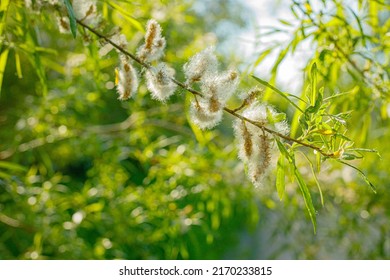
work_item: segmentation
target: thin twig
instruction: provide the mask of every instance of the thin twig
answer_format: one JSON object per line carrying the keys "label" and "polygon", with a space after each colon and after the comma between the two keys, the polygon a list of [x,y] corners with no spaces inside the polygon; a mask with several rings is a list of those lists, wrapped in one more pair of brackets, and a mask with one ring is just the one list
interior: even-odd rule
{"label": "thin twig", "polygon": [[142,61],[134,55],[124,49],[107,37],[89,26],[85,24],[80,20],[76,19],[77,23],[83,27],[96,35],[102,39],[109,43],[124,54],[128,56],[135,61],[141,65],[148,69],[151,67],[150,65]]}
{"label": "thin twig", "polygon": [[297,143],[301,145],[312,149],[317,151],[326,157],[333,157],[336,155],[333,153],[328,153],[324,151],[320,148],[316,146],[304,142],[298,139],[292,138],[288,136],[273,130],[263,125],[258,122],[251,120],[241,115],[226,107],[224,107],[223,110],[238,118],[242,120],[252,124],[271,134],[279,137],[283,139],[288,141]]}
{"label": "thin twig", "polygon": [[237,112],[241,110],[247,106],[248,105],[248,101],[245,99],[240,106],[232,110],[233,112]]}

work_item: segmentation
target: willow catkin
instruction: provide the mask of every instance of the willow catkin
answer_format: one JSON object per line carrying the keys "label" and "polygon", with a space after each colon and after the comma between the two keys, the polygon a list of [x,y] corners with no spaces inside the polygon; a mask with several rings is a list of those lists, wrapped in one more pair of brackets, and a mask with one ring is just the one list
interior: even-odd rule
{"label": "willow catkin", "polygon": [[[117,45],[123,49],[126,49],[128,45],[128,43],[127,39],[125,35],[120,33],[116,33],[110,37],[110,40]],[[104,57],[105,56],[111,51],[115,48],[112,44],[107,42],[100,48],[98,52],[100,57]],[[116,50],[119,55],[120,53],[120,52],[117,48]]]}
{"label": "willow catkin", "polygon": [[201,129],[211,129],[221,122],[223,113],[223,109],[226,103],[237,89],[239,82],[239,76],[237,71],[231,70],[221,73],[218,72],[218,62],[212,46],[194,55],[183,67],[186,78],[186,84],[199,83],[202,95],[193,100],[190,111],[191,120]]}
{"label": "willow catkin", "polygon": [[138,86],[138,76],[136,71],[131,64],[128,57],[121,55],[120,58],[120,66],[118,70],[117,69],[116,85],[117,83],[118,99],[121,100],[126,100],[133,96],[137,90]]}
{"label": "willow catkin", "polygon": [[194,99],[191,103],[190,109],[190,113],[191,121],[197,126],[201,129],[210,129],[214,127],[220,123],[222,119],[223,112],[222,110],[218,110],[214,112],[211,112],[209,107],[209,103],[210,103],[207,99],[201,98],[196,98],[198,99]]}
{"label": "willow catkin", "polygon": [[163,56],[166,44],[166,40],[162,35],[162,29],[156,20],[150,19],[147,23],[145,38],[145,42],[142,46],[137,49],[137,55],[140,60],[144,62],[150,62],[155,61],[159,59]]}
{"label": "willow catkin", "polygon": [[[264,177],[269,169],[271,162],[271,151],[273,140],[272,136],[263,129],[251,123],[241,120],[236,120],[234,123],[234,129],[238,147],[238,157],[248,166],[248,176],[255,186],[261,186]],[[287,134],[289,130],[285,120],[283,120],[276,122],[274,121],[270,122],[269,119],[275,120],[278,113],[272,107],[254,100],[247,108],[242,111],[242,116],[255,122],[262,126],[273,129],[282,134]]]}
{"label": "willow catkin", "polygon": [[209,47],[204,50],[196,54],[192,57],[190,59],[183,67],[184,73],[186,77],[186,83],[189,85],[195,82],[199,82],[205,76],[209,75],[210,73],[213,74],[217,72],[218,65],[218,61],[216,56],[214,53],[214,47]]}
{"label": "willow catkin", "polygon": [[99,15],[97,9],[96,2],[98,1],[94,0],[73,0],[72,3],[73,8],[75,15],[76,18],[84,23],[88,25],[95,25],[99,20]]}
{"label": "willow catkin", "polygon": [[146,75],[147,87],[151,93],[153,99],[155,99],[164,102],[172,95],[173,95],[177,87],[177,85],[171,80],[174,76],[175,71],[164,63],[160,63],[155,67],[147,70]]}

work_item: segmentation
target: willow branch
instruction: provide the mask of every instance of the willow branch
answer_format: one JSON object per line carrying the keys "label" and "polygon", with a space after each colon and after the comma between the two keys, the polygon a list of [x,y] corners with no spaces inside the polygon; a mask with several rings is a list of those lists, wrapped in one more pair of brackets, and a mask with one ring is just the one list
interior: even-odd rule
{"label": "willow branch", "polygon": [[[341,55],[349,64],[363,79],[366,83],[372,85],[377,91],[382,93],[385,94],[381,88],[374,82],[366,76],[364,71],[358,67],[358,66],[355,61],[353,61],[349,55],[345,52],[339,44],[337,40],[332,36],[334,35],[329,34],[328,39],[333,43],[335,47]],[[320,29],[324,29],[327,33],[326,27],[322,24],[315,21],[311,14],[304,10],[300,3],[296,1],[293,1],[293,2],[303,14],[307,16],[311,23],[316,27]]]}
{"label": "willow branch", "polygon": [[[223,110],[228,113],[235,117],[244,121],[250,123],[263,130],[273,135],[281,138],[287,141],[294,142],[301,145],[315,150],[321,154],[326,157],[333,157],[335,153],[328,153],[321,149],[321,148],[298,139],[292,138],[286,135],[280,133],[269,128],[258,122],[249,119],[237,113],[237,110],[233,110],[226,107],[224,107]],[[78,24],[105,41],[110,44],[117,49],[121,53],[126,55],[145,68],[150,69],[152,66],[142,61],[137,57],[120,46],[111,40],[106,36],[102,34],[93,28],[85,24],[81,21],[77,20]],[[195,95],[202,96],[204,95],[202,93],[173,78],[171,78],[171,81],[176,84],[183,89]]]}
{"label": "willow branch", "polygon": [[314,145],[304,142],[301,140],[293,138],[268,128],[260,123],[249,119],[241,115],[236,113],[235,111],[230,109],[226,107],[224,107],[224,111],[225,111],[234,116],[242,120],[252,124],[273,135],[281,138],[288,141],[293,142],[312,149],[317,151],[323,155],[323,156],[330,157],[334,157],[334,153],[328,153],[324,151],[320,148]]}

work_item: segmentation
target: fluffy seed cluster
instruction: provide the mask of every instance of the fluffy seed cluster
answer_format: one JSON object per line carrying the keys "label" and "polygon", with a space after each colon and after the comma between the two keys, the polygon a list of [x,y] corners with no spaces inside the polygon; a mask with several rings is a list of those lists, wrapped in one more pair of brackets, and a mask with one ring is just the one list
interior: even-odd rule
{"label": "fluffy seed cluster", "polygon": [[190,110],[192,122],[202,129],[209,129],[214,127],[222,121],[223,109],[227,102],[238,87],[239,81],[239,76],[238,72],[234,70],[229,70],[218,74],[218,62],[214,52],[214,48],[209,47],[191,58],[189,62],[184,65],[184,71],[187,79],[186,84],[190,85],[196,82],[200,84],[202,96],[196,96],[191,104]]}
{"label": "fluffy seed cluster", "polygon": [[116,80],[117,90],[119,95],[118,100],[126,100],[130,98],[134,95],[137,90],[138,86],[138,79],[136,71],[131,64],[128,57],[124,55],[120,55],[120,67],[116,71]]}
{"label": "fluffy seed cluster", "polygon": [[[151,97],[156,100],[164,102],[171,96],[173,95],[177,87],[176,83],[173,82],[175,73],[174,69],[168,66],[167,64],[157,61],[162,57],[166,42],[164,37],[162,37],[162,27],[154,20],[152,19],[147,22],[147,30],[145,36],[145,43],[137,50],[137,55],[140,60],[147,63],[156,61],[157,65],[155,66],[149,65],[144,73],[148,90],[151,92]],[[124,90],[125,86],[123,85],[128,85],[131,93],[135,92],[139,82],[133,83],[135,84],[130,86],[130,81],[136,81],[137,73],[132,67],[131,76],[129,72],[129,77],[123,80],[129,82],[121,84],[121,77],[125,77],[124,71],[124,67],[121,67],[118,73],[119,81],[117,87],[119,95],[119,99],[124,100],[129,98],[133,94],[127,94],[129,91]],[[128,44],[126,38],[122,35],[114,35],[110,40],[122,48],[126,48]],[[112,48],[106,45],[102,47],[99,52],[102,56],[108,53]]]}
{"label": "fluffy seed cluster", "polygon": [[[241,120],[236,120],[234,123],[234,128],[235,134],[238,144],[238,157],[248,166],[248,175],[250,179],[255,186],[261,186],[263,177],[267,172],[271,163],[271,156],[273,139],[271,135],[264,130],[248,122]],[[283,134],[288,134],[289,129],[284,119],[278,120],[278,113],[271,107],[255,100],[251,105],[244,110],[242,114],[245,117],[261,125],[262,126],[270,128]]]}
{"label": "fluffy seed cluster", "polygon": [[152,98],[160,101],[164,102],[172,95],[173,95],[177,87],[177,86],[172,80],[174,76],[175,72],[173,68],[171,68],[164,63],[160,63],[154,68],[148,69],[146,73],[147,87],[151,93]]}
{"label": "fluffy seed cluster", "polygon": [[199,82],[203,77],[207,76],[211,73],[216,73],[218,66],[218,62],[217,58],[214,53],[214,47],[209,47],[193,56],[188,63],[186,63],[183,67],[184,72],[187,79],[186,83],[189,85],[195,82]]}
{"label": "fluffy seed cluster", "polygon": [[[120,33],[116,33],[110,37],[110,40],[117,45],[124,49],[126,49],[128,45],[128,43],[127,39],[125,35]],[[108,43],[106,43],[99,49],[99,53],[98,51],[100,57],[106,56],[108,53],[114,49],[114,47],[112,44]],[[117,52],[119,53],[118,49]]]}
{"label": "fluffy seed cluster", "polygon": [[73,0],[72,3],[73,8],[75,15],[75,17],[79,20],[83,21],[85,24],[90,25],[94,25],[99,22],[99,17],[96,4],[96,0]]}
{"label": "fluffy seed cluster", "polygon": [[156,100],[164,102],[175,93],[177,86],[174,80],[175,71],[165,63],[159,62],[158,61],[163,55],[166,44],[166,40],[162,35],[162,29],[155,19],[150,19],[147,23],[145,38],[145,42],[139,49],[138,47],[137,55],[140,60],[147,63],[153,62],[158,64],[155,66],[150,65],[146,71],[145,76],[148,90],[151,92],[151,97]]}
{"label": "fluffy seed cluster", "polygon": [[60,33],[61,33],[65,34],[70,33],[70,25],[69,18],[65,16],[58,16],[57,19],[57,25],[59,29]]}
{"label": "fluffy seed cluster", "polygon": [[145,43],[137,50],[137,55],[140,60],[144,62],[151,62],[160,59],[162,56],[166,45],[166,41],[164,37],[162,37],[162,29],[156,20],[150,19],[147,23],[145,38]]}
{"label": "fluffy seed cluster", "polygon": [[[115,79],[115,83],[118,94],[118,99],[122,101],[127,100],[134,96],[138,88],[139,83],[138,78],[138,72],[132,65],[129,57],[121,53],[119,49],[115,49],[119,56],[119,67],[114,70],[116,75]],[[121,48],[126,49],[128,45],[127,37],[116,30],[113,35],[108,39]],[[115,48],[111,43],[105,43],[99,50],[99,56],[102,57],[106,55]]]}

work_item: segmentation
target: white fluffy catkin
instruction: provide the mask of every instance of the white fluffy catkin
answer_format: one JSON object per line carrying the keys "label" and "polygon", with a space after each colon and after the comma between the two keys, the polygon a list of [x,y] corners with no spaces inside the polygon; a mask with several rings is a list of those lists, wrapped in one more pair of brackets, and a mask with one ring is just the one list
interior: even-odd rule
{"label": "white fluffy catkin", "polygon": [[[120,33],[117,33],[112,36],[111,36],[110,40],[121,48],[126,49],[128,45],[128,43],[127,39],[125,35]],[[112,44],[108,43],[105,43],[99,50],[99,56],[102,57],[106,55],[115,48]],[[115,50],[119,53],[121,52],[117,49]]]}
{"label": "white fluffy catkin", "polygon": [[190,115],[192,122],[200,128],[204,130],[205,129],[210,129],[214,127],[220,123],[222,119],[223,110],[218,107],[213,109],[213,106],[218,106],[209,100],[203,98],[197,97],[197,99],[194,99],[191,103],[190,111]]}
{"label": "white fluffy catkin", "polygon": [[209,47],[204,50],[196,54],[192,57],[190,59],[183,67],[184,72],[187,80],[186,83],[191,84],[195,82],[200,82],[203,77],[217,72],[218,64],[217,58],[214,53],[214,47]]}
{"label": "white fluffy catkin", "polygon": [[134,95],[138,88],[138,78],[136,70],[132,66],[128,57],[121,55],[120,58],[120,66],[117,70],[117,75],[116,80],[117,90],[119,95],[118,100],[126,100],[130,98]]}
{"label": "white fluffy catkin", "polygon": [[72,3],[73,8],[75,15],[75,16],[78,20],[82,20],[84,24],[90,25],[94,25],[99,21],[99,17],[96,4],[96,0],[73,0]]}
{"label": "white fluffy catkin", "polygon": [[197,96],[193,101],[191,105],[190,114],[193,123],[202,129],[211,129],[221,122],[223,114],[223,109],[229,99],[236,90],[239,83],[239,77],[238,72],[234,70],[230,70],[222,73],[218,73],[218,62],[213,47],[209,47],[190,58],[189,62],[185,64],[183,68],[187,79],[185,84],[190,85],[193,83],[199,82],[202,96]]}
{"label": "white fluffy catkin", "polygon": [[70,25],[69,18],[64,16],[57,16],[56,21],[57,19],[57,23],[60,33],[65,34],[71,33],[70,32]]}
{"label": "white fluffy catkin", "polygon": [[[128,44],[128,43],[127,39],[125,35],[120,33],[114,34],[111,38],[112,41],[119,46],[124,49],[127,48]],[[117,52],[120,52],[118,49]]]}
{"label": "white fluffy catkin", "polygon": [[154,68],[148,69],[146,73],[147,87],[151,93],[152,98],[163,102],[167,100],[171,95],[173,95],[177,87],[177,85],[171,80],[174,76],[175,71],[164,63],[160,63]]}
{"label": "white fluffy catkin", "polygon": [[201,86],[201,91],[205,96],[209,97],[213,97],[217,98],[220,103],[224,106],[236,90],[238,86],[239,82],[239,76],[237,71],[233,70],[229,70],[221,74],[217,73],[209,74],[202,79]]}
{"label": "white fluffy catkin", "polygon": [[164,50],[166,45],[166,41],[162,34],[162,29],[156,20],[150,19],[147,23],[145,38],[145,42],[137,51],[137,55],[140,60],[146,62],[150,62],[155,61],[161,58],[164,53]]}
{"label": "white fluffy catkin", "polygon": [[[234,123],[234,129],[238,147],[238,157],[248,166],[248,176],[255,186],[260,186],[264,176],[267,172],[271,164],[272,136],[268,133],[260,128],[248,122],[240,120],[236,120]],[[288,127],[285,120],[270,124],[269,118],[275,119],[277,112],[271,107],[259,102],[254,102],[243,111],[242,115],[246,118],[256,122],[263,126],[284,134],[288,134]]]}

